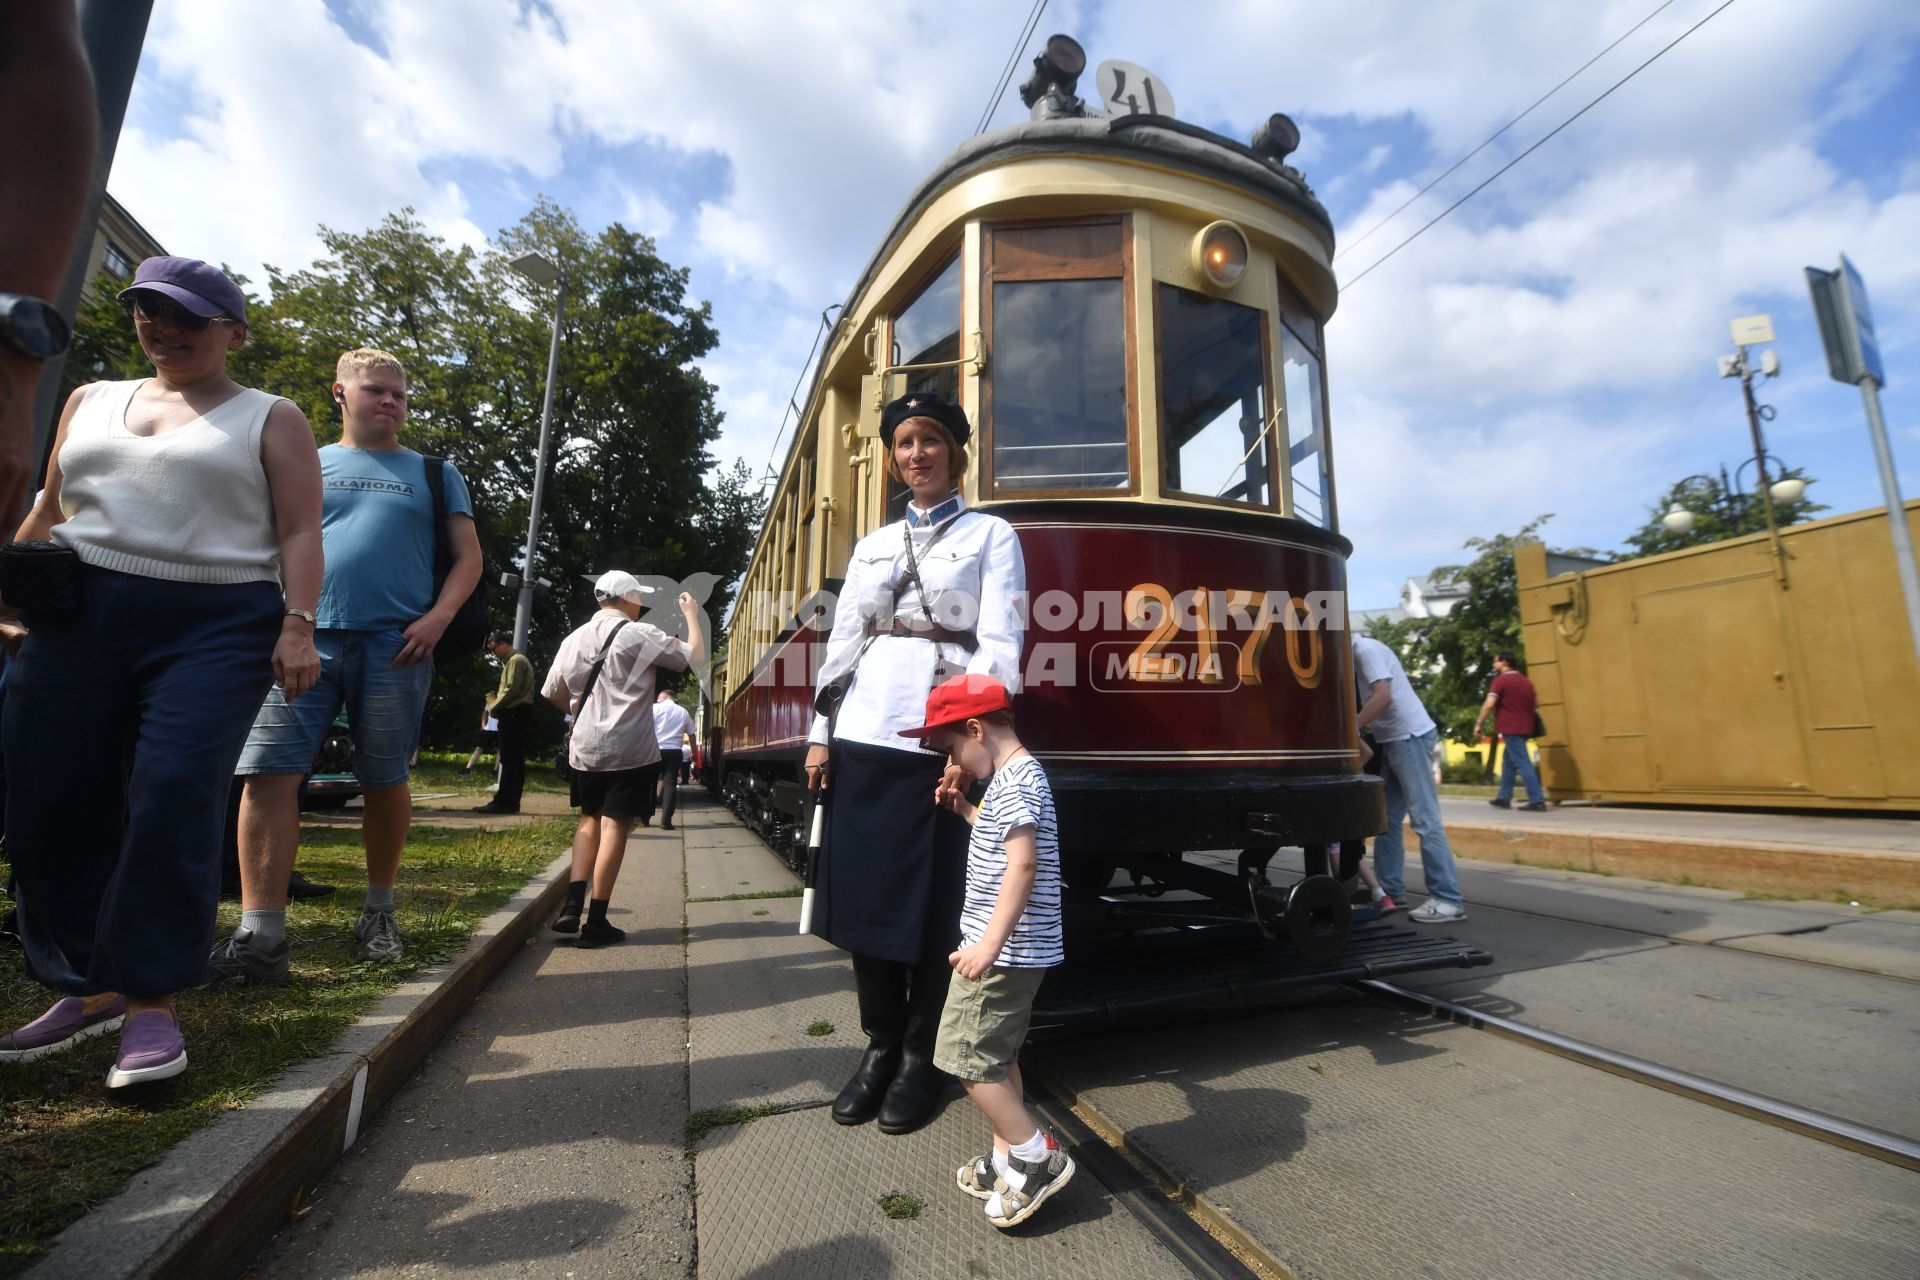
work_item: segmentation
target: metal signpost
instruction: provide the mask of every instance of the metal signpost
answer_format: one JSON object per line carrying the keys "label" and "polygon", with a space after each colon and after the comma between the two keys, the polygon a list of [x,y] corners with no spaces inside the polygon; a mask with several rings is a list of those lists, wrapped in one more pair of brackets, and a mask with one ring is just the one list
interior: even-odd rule
{"label": "metal signpost", "polygon": [[1879,389],[1886,381],[1863,278],[1843,254],[1838,269],[1831,272],[1808,266],[1806,272],[1832,378],[1838,381],[1857,384],[1861,390],[1885,501],[1897,568],[1903,590],[1916,656],[1920,660],[1920,574],[1899,489],[1879,400]]}

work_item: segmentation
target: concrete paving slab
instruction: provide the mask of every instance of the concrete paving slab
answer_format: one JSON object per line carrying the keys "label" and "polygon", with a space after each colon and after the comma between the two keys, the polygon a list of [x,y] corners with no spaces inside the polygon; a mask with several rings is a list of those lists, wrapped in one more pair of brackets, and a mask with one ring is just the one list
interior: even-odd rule
{"label": "concrete paving slab", "polygon": [[1395,980],[1398,985],[1836,1116],[1908,1137],[1920,1138],[1920,1094],[1913,1089],[1913,1046],[1920,1033],[1920,984],[1708,947],[1674,946],[1602,957],[1590,963],[1489,976],[1421,973]]}
{"label": "concrete paving slab", "polygon": [[[956,1097],[930,1125],[911,1135],[888,1137],[872,1126],[840,1127],[821,1109],[773,1116],[715,1132],[702,1143],[696,1159],[700,1191],[700,1280],[962,1280],[980,1276],[1000,1280],[1167,1280],[1185,1270],[1124,1208],[1111,1202],[1090,1176],[1080,1173],[1026,1224],[1004,1233],[985,1220],[982,1205],[954,1186],[954,1169],[990,1144],[987,1126],[970,1104]],[[925,1202],[915,1218],[889,1219],[877,1203],[882,1196],[905,1192]]]}
{"label": "concrete paving slab", "polygon": [[686,850],[687,894],[689,900],[726,897],[739,894],[784,891],[796,888],[800,882],[793,872],[771,855],[766,846],[743,830],[733,842],[708,842],[697,845],[689,844]]}
{"label": "concrete paving slab", "polygon": [[1381,1009],[1319,1006],[1181,1035],[1068,1041],[1036,1051],[1036,1068],[1125,1131],[1130,1145],[1303,1276],[1396,1280],[1411,1275],[1499,1280],[1719,1277],[1742,1280],[1835,1275],[1906,1280],[1920,1270],[1920,1178],[1909,1172],[1465,1028]]}
{"label": "concrete paving slab", "polygon": [[1820,964],[1920,981],[1920,930],[1904,921],[1868,918],[1848,920],[1810,930],[1781,934],[1764,934],[1728,938],[1717,945],[1728,948],[1814,962]]}
{"label": "concrete paving slab", "polygon": [[[830,1101],[854,1069],[866,1041],[860,1030],[850,967],[846,954],[815,937],[798,935],[799,900],[790,898],[688,904],[687,908],[688,1069],[691,1109],[804,1105]],[[807,1033],[817,1021],[831,1026],[831,1032],[819,1036]]]}
{"label": "concrete paving slab", "polygon": [[632,842],[609,918],[630,935],[623,945],[583,951],[543,930],[474,1006],[406,1089],[311,1196],[312,1215],[279,1235],[250,1273],[263,1280],[420,1275],[473,1277],[570,1276],[576,1277],[691,1276],[693,1257],[691,1169],[685,1150],[684,983],[679,919],[681,866],[671,832]]}

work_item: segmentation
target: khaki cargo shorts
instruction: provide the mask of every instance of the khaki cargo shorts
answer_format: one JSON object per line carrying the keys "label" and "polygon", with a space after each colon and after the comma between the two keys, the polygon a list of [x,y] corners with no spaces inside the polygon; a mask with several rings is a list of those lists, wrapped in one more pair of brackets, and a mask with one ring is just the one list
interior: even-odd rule
{"label": "khaki cargo shorts", "polygon": [[976,981],[965,978],[956,970],[952,975],[935,1048],[934,1065],[963,1081],[996,1082],[1005,1079],[1027,1037],[1035,999],[1047,969],[994,967]]}

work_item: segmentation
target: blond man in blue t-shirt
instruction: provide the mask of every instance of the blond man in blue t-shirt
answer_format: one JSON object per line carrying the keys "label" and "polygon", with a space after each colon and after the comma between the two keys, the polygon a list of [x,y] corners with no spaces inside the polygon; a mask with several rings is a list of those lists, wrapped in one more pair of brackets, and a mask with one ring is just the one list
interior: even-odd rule
{"label": "blond man in blue t-shirt", "polygon": [[[1024,1221],[1072,1178],[1075,1163],[1033,1119],[1025,1105],[1018,1057],[1030,1026],[1033,1004],[1047,970],[1063,960],[1060,864],[1053,797],[1044,771],[1017,738],[1008,691],[990,676],[960,675],[938,685],[927,698],[926,724],[902,733],[947,756],[951,764],[936,790],[935,801],[972,824],[959,946],[948,958],[953,971],[934,1053],[934,1065],[958,1078],[993,1128],[994,1149],[957,1169],[959,1188],[984,1202],[987,1219],[1004,1230]],[[974,780],[988,780],[978,807],[968,801],[965,792]]]}

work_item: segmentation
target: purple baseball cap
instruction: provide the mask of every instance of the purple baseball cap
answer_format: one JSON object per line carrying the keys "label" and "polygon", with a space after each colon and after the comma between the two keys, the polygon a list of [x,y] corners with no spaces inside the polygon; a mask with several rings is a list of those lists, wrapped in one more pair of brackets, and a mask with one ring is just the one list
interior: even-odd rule
{"label": "purple baseball cap", "polygon": [[139,264],[131,284],[116,296],[123,300],[136,291],[148,290],[170,298],[194,314],[210,318],[225,316],[246,323],[246,299],[239,287],[219,269],[199,260],[181,257],[149,257]]}

